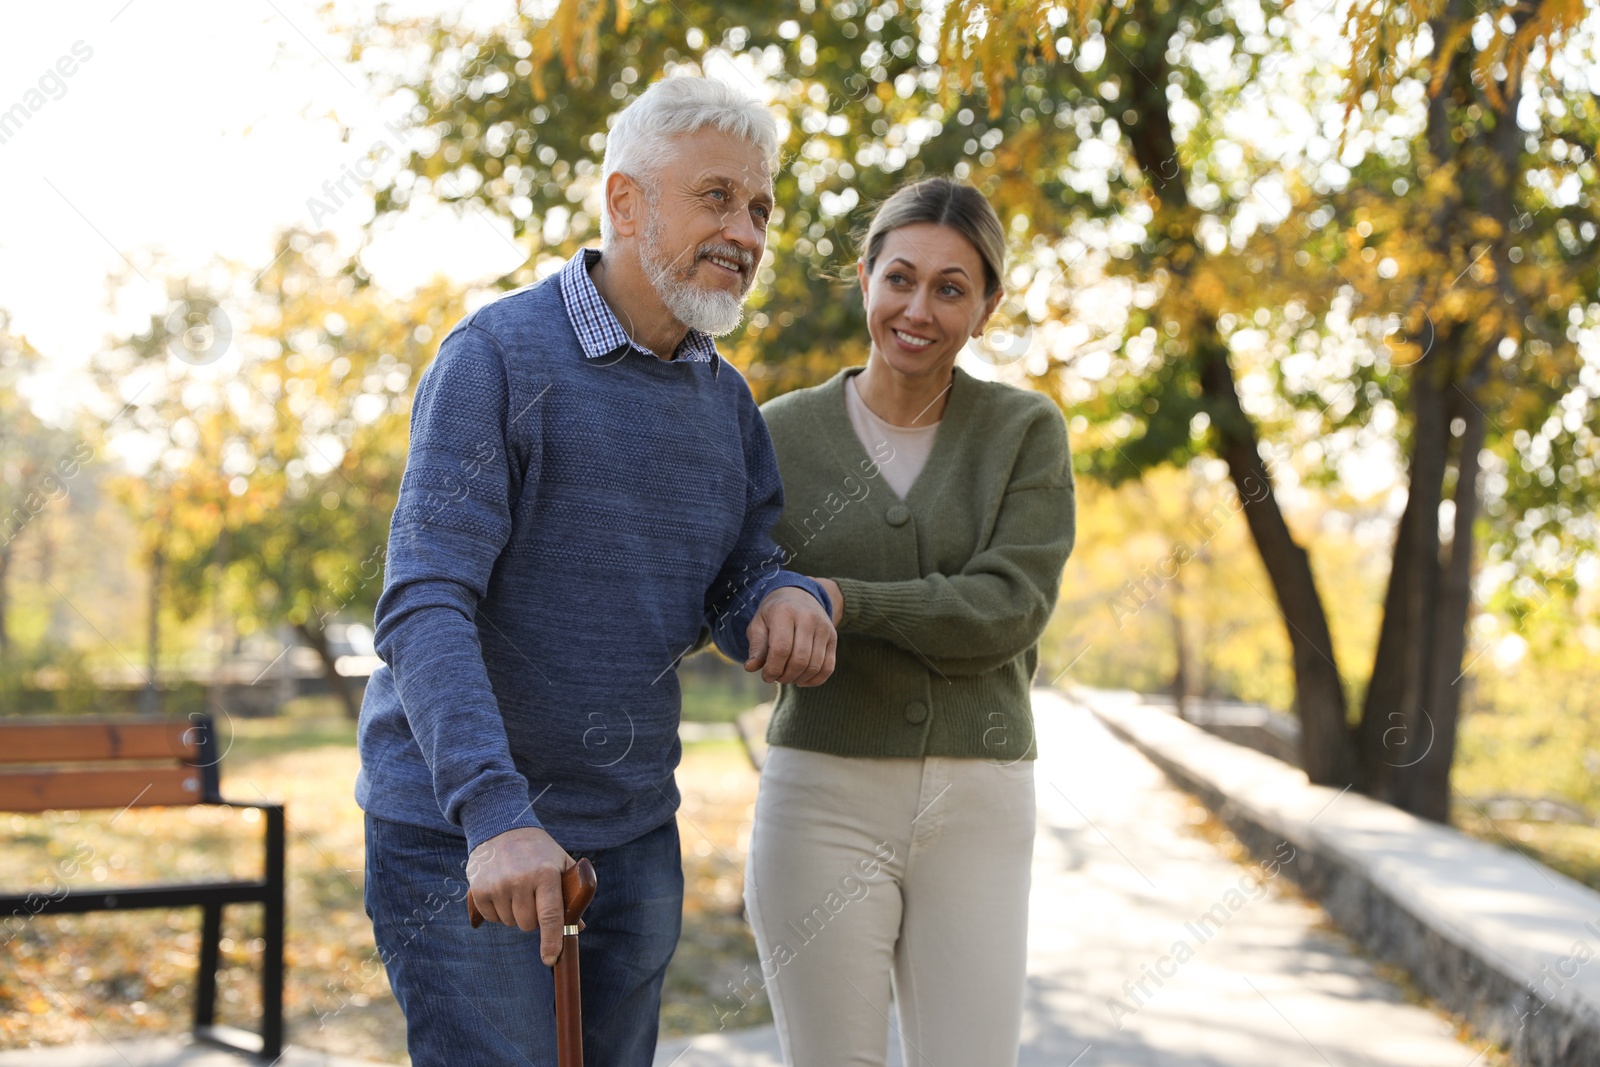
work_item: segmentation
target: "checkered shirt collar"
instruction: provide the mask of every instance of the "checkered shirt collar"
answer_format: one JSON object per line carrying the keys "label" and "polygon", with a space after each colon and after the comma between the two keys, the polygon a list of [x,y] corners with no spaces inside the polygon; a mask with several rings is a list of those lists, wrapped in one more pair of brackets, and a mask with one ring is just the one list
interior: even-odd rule
{"label": "checkered shirt collar", "polygon": [[[660,358],[657,354],[633,342],[621,325],[615,314],[600,296],[588,271],[601,255],[600,249],[586,248],[570,259],[560,272],[560,286],[568,315],[586,358],[595,359],[614,355],[620,348],[631,347],[653,358]],[[714,372],[720,369],[720,359],[713,338],[701,331],[690,328],[674,359],[692,362],[710,362]]]}

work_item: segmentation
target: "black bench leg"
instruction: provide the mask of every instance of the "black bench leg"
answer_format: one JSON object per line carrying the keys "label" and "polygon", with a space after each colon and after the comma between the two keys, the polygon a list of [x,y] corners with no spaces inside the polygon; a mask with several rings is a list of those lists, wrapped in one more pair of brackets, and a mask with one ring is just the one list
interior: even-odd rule
{"label": "black bench leg", "polygon": [[266,819],[265,879],[268,891],[264,905],[264,949],[262,967],[262,1019],[263,1056],[270,1062],[279,1058],[283,1045],[283,1001],[285,922],[285,811],[280,805],[265,808]]}
{"label": "black bench leg", "polygon": [[197,1030],[215,1023],[216,978],[219,964],[219,946],[222,911],[222,903],[210,903],[202,905],[202,923],[194,1014],[194,1025]]}

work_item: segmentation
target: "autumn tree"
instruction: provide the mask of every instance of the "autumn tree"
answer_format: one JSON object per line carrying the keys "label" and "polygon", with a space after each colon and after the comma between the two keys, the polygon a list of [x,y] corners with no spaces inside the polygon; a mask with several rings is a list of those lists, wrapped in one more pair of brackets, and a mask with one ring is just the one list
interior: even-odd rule
{"label": "autumn tree", "polygon": [[[1406,90],[1425,115],[1410,165],[1393,178],[1416,188],[1413,197],[1374,197],[1379,181],[1365,183],[1348,204],[1366,220],[1379,252],[1402,257],[1392,284],[1371,295],[1401,316],[1412,339],[1403,385],[1410,416],[1407,441],[1408,496],[1398,529],[1382,629],[1358,736],[1368,792],[1433,819],[1448,818],[1450,769],[1459,714],[1485,459],[1504,484],[1491,493],[1486,531],[1498,557],[1550,564],[1517,550],[1528,538],[1552,537],[1570,548],[1593,543],[1588,513],[1595,493],[1595,385],[1584,379],[1576,327],[1599,317],[1595,205],[1590,202],[1600,113],[1588,88],[1563,69],[1581,54],[1566,46],[1587,13],[1582,4],[1545,0],[1486,10],[1461,2],[1358,4],[1351,14],[1352,105],[1402,113]],[[1407,739],[1397,758],[1385,749],[1394,733]]]}
{"label": "autumn tree", "polygon": [[228,295],[211,278],[174,279],[169,285],[169,305],[151,317],[145,329],[117,339],[92,363],[91,371],[100,385],[100,406],[118,413],[104,424],[97,446],[117,461],[118,471],[106,479],[108,490],[137,525],[136,555],[146,574],[144,685],[139,707],[142,714],[156,715],[164,710],[163,672],[165,624],[193,612],[173,580],[195,557],[209,551],[231,505],[225,470],[217,459],[240,442],[228,395],[216,365],[233,347],[233,323],[224,305]]}
{"label": "autumn tree", "polygon": [[69,492],[72,481],[93,452],[82,439],[65,428],[45,423],[35,412],[21,391],[26,380],[39,371],[41,356],[24,338],[11,332],[7,316],[0,311],[0,703],[5,700],[19,663],[9,622],[14,564],[19,546],[38,532],[40,516]]}
{"label": "autumn tree", "polygon": [[327,628],[335,619],[370,617],[381,587],[385,538],[404,460],[406,420],[414,378],[454,314],[455,291],[439,282],[404,300],[382,293],[327,238],[296,231],[284,234],[266,270],[224,269],[222,284],[185,283],[147,329],[116,346],[100,363],[102,379],[131,409],[118,432],[126,453],[145,458],[117,483],[124,505],[145,520],[143,552],[152,573],[148,662],[153,680],[158,666],[162,612],[187,620],[215,605],[241,637],[286,625],[319,656],[328,686],[352,719],[359,713],[356,692],[338,671]]}
{"label": "autumn tree", "polygon": [[447,283],[433,283],[409,298],[396,298],[379,290],[326,240],[296,232],[283,235],[278,258],[255,280],[249,330],[257,346],[242,376],[260,420],[253,450],[236,482],[246,495],[258,495],[264,504],[239,516],[226,530],[231,548],[224,583],[234,619],[248,629],[286,622],[318,654],[326,681],[351,720],[358,716],[357,694],[339,671],[327,630],[335,619],[371,619],[382,587],[388,525],[404,464],[410,395],[421,369],[458,313],[458,294]]}

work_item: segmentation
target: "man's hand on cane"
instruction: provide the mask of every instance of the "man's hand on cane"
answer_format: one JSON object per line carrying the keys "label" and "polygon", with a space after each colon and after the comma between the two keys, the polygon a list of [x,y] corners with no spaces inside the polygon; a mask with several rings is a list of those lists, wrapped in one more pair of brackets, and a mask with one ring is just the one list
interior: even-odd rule
{"label": "man's hand on cane", "polygon": [[546,966],[553,966],[562,948],[563,902],[561,875],[576,863],[543,828],[519,828],[502,833],[478,845],[469,860],[469,883],[472,899],[483,918],[527,931],[540,930],[540,955]]}

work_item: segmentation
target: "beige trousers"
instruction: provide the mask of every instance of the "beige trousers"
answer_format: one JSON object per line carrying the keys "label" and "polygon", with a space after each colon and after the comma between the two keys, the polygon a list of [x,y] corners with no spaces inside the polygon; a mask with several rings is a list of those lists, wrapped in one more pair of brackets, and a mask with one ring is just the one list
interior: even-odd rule
{"label": "beige trousers", "polygon": [[908,759],[849,758],[773,746],[763,771],[745,880],[745,897],[784,1055],[789,1067],[884,1067],[892,992],[907,1067],[1003,1067],[1016,1064],[1019,1047],[1027,949],[1027,919],[1035,818],[1033,763],[943,758]]}

